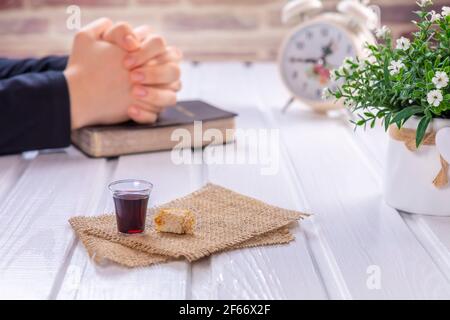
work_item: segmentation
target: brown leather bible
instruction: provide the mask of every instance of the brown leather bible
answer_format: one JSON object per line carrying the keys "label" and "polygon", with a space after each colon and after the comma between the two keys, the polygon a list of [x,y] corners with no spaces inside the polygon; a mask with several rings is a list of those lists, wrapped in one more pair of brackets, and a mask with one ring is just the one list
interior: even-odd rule
{"label": "brown leather bible", "polygon": [[[167,150],[177,147],[184,148],[196,148],[212,144],[222,144],[234,141],[235,118],[237,114],[223,110],[201,101],[181,101],[175,106],[167,108],[160,116],[156,123],[148,125],[141,125],[130,121],[122,124],[110,126],[96,126],[86,127],[72,132],[72,142],[83,152],[92,157],[113,157],[128,154],[154,151]],[[207,135],[203,134],[210,129]]]}

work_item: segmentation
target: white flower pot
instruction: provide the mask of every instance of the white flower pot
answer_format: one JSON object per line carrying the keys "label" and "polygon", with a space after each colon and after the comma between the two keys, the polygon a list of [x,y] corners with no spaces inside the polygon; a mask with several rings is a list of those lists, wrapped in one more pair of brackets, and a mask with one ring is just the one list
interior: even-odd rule
{"label": "white flower pot", "polygon": [[[450,186],[448,185],[442,188],[436,188],[433,184],[433,180],[441,169],[440,154],[448,154],[450,150],[446,149],[446,152],[438,152],[437,145],[421,145],[417,151],[409,151],[404,142],[395,140],[389,136],[386,164],[385,162],[384,193],[385,201],[391,206],[397,209],[411,213],[442,216],[450,216]],[[450,120],[444,119],[434,119],[429,127],[436,132],[445,127],[450,127]],[[404,128],[417,129],[418,118],[412,118],[406,122]],[[443,139],[449,147],[450,145],[450,137]],[[444,129],[441,133],[445,131],[446,135],[449,129]],[[440,150],[446,146],[439,145]]]}

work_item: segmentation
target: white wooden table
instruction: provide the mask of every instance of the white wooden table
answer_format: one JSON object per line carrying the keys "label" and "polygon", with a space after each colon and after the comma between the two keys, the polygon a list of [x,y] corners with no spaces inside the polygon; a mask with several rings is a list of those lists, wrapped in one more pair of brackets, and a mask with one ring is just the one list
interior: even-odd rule
{"label": "white wooden table", "polygon": [[[398,212],[385,204],[382,197],[382,175],[386,138],[381,130],[353,132],[353,128],[344,114],[328,117],[308,112],[296,104],[284,115],[279,111],[288,96],[279,79],[275,64],[244,66],[244,64],[216,64],[184,65],[184,88],[179,99],[202,99],[239,114],[237,125],[242,128],[280,128],[280,143],[276,150],[262,150],[280,153],[278,174],[261,176],[261,165],[249,164],[222,165],[210,164],[174,165],[168,152],[125,156],[115,160],[89,159],[72,148],[55,153],[44,153],[26,158],[19,155],[0,157],[0,298],[77,299],[139,298],[152,299],[329,299],[450,298],[450,219],[419,216]],[[189,193],[210,181],[279,206],[315,213],[294,230],[296,241],[288,245],[247,249],[218,254],[192,264],[181,261],[139,269],[130,270],[110,264],[99,266],[90,261],[82,245],[76,238],[67,221],[69,217],[80,214],[96,214],[113,211],[113,202],[105,186],[112,180],[132,177],[151,180],[155,186],[152,196],[153,204],[159,204]],[[195,157],[208,157],[201,151],[192,151]],[[374,276],[379,276],[379,285],[373,285]]]}

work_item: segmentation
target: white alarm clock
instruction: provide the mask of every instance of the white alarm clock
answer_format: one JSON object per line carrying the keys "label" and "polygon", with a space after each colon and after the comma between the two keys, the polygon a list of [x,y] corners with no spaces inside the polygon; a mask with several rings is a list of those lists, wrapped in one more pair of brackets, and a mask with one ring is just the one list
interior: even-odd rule
{"label": "white alarm clock", "polygon": [[289,33],[283,42],[279,55],[278,61],[282,79],[292,96],[283,108],[284,112],[294,100],[298,99],[318,111],[325,111],[341,107],[340,103],[322,99],[323,90],[327,87],[333,89],[339,84],[330,79],[331,71],[341,66],[346,57],[363,56],[365,44],[376,42],[371,31],[379,26],[379,9],[374,6],[369,7],[366,2],[361,2],[357,0],[343,0],[337,6],[337,12],[323,12],[322,2],[318,0],[294,0],[285,5],[283,9],[282,18],[284,23],[300,22],[298,26]]}

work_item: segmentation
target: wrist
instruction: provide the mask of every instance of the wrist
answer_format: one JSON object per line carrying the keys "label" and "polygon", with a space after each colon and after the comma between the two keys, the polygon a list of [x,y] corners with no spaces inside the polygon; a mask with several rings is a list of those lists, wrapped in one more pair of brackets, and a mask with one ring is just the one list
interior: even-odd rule
{"label": "wrist", "polygon": [[83,89],[81,87],[82,82],[78,75],[79,73],[75,68],[71,67],[67,67],[63,72],[67,82],[69,90],[70,104],[71,128],[73,131],[89,124],[88,123],[84,108],[84,103],[82,97],[83,93]]}

